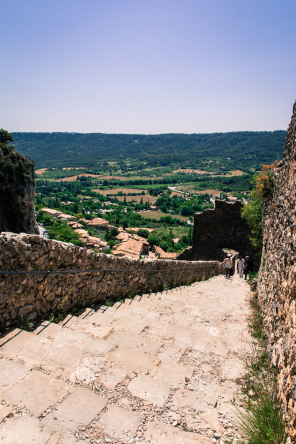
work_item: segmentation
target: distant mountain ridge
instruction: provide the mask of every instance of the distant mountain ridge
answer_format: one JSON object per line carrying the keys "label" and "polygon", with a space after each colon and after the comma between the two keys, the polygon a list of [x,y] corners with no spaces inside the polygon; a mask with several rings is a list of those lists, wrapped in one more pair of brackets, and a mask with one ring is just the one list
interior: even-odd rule
{"label": "distant mountain ridge", "polygon": [[34,160],[37,168],[44,167],[92,167],[96,162],[132,159],[147,162],[147,166],[165,166],[173,163],[178,164],[186,163],[192,165],[206,159],[217,158],[225,159],[229,157],[234,166],[239,162],[243,162],[247,168],[259,166],[263,163],[269,163],[281,157],[285,141],[286,131],[276,131],[250,132],[252,131],[221,133],[199,134],[170,134],[148,135],[126,134],[82,133],[33,133],[17,132],[13,133],[16,150]]}

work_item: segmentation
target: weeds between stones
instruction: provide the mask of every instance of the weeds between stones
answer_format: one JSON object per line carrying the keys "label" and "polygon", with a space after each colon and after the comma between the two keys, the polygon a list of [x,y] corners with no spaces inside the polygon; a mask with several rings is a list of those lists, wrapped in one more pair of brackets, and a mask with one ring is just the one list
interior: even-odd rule
{"label": "weeds between stones", "polygon": [[29,332],[34,330],[35,326],[35,322],[33,321],[31,321],[26,318],[23,318],[18,321],[18,328],[22,330],[28,331]]}
{"label": "weeds between stones", "polygon": [[239,381],[245,398],[244,410],[238,410],[238,426],[249,444],[283,444],[287,438],[283,418],[283,412],[277,398],[276,371],[271,365],[269,359],[266,349],[266,339],[263,328],[263,321],[259,307],[257,294],[255,294],[251,301],[251,305],[252,313],[249,320],[249,328],[252,335],[257,341],[254,352],[247,363],[247,374]]}

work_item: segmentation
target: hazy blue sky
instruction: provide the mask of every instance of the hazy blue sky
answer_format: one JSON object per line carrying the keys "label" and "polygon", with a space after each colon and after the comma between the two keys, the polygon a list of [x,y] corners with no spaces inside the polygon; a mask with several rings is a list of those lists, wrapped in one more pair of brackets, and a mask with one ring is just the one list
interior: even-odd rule
{"label": "hazy blue sky", "polygon": [[204,132],[287,129],[296,95],[296,33],[295,28],[296,0],[0,0],[1,13],[0,32],[1,65],[0,74],[0,126],[9,131],[59,131],[125,133]]}

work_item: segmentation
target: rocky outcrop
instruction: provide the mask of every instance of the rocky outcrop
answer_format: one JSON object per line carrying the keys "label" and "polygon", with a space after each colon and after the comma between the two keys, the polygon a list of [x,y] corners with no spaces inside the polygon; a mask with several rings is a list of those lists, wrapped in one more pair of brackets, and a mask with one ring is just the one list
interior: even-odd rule
{"label": "rocky outcrop", "polygon": [[17,233],[23,232],[28,233],[34,233],[36,229],[34,201],[35,182],[34,175],[34,163],[28,158],[23,156],[11,149],[9,150],[2,144],[4,148],[0,146],[0,232],[9,231]]}
{"label": "rocky outcrop", "polygon": [[1,260],[0,283],[0,326],[2,330],[20,319],[33,320],[37,318],[46,318],[55,310],[68,310],[74,307],[83,307],[105,302],[108,298],[114,300],[139,293],[163,289],[164,284],[171,285],[183,285],[207,278],[221,272],[221,264],[217,262],[198,262],[192,263],[184,261],[162,260],[142,260],[126,258],[117,258],[111,255],[97,254],[91,250],[65,243],[48,239],[35,235],[5,233],[0,236],[0,256]]}
{"label": "rocky outcrop", "polygon": [[[194,227],[192,253],[191,254],[192,260],[217,260],[222,261],[225,256],[223,249],[232,249],[238,251],[240,255],[245,256],[247,255],[251,257],[255,267],[259,268],[260,259],[249,238],[251,233],[250,229],[247,223],[241,216],[241,209],[243,205],[241,202],[229,203],[222,200],[215,200],[215,209],[209,209],[194,215]],[[184,259],[190,256],[190,250],[179,257]]]}
{"label": "rocky outcrop", "polygon": [[274,174],[274,186],[273,197],[268,200],[265,205],[263,219],[263,250],[262,259],[258,282],[258,294],[264,320],[264,325],[268,340],[268,346],[272,359],[273,365],[278,367],[279,374],[278,381],[279,395],[289,417],[289,432],[294,443],[296,439],[296,306],[295,302],[296,294],[296,153],[296,104],[295,102],[292,119],[287,134],[283,160],[278,164]]}

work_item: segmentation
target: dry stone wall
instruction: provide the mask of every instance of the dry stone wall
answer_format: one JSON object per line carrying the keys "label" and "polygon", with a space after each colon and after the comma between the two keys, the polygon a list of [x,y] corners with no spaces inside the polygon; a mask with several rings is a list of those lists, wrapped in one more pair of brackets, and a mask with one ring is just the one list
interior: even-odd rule
{"label": "dry stone wall", "polygon": [[275,183],[273,197],[266,204],[263,217],[263,252],[258,281],[258,294],[264,320],[264,325],[268,340],[269,351],[272,358],[273,365],[278,367],[279,374],[278,379],[279,393],[289,419],[289,431],[292,441],[296,443],[296,307],[295,303],[296,293],[296,103],[295,103],[291,122],[287,134],[283,160],[279,163],[274,176]]}
{"label": "dry stone wall", "polygon": [[[117,299],[142,292],[157,291],[163,288],[163,284],[183,285],[221,273],[221,264],[215,261],[209,262],[195,262],[164,260],[142,260],[123,258],[117,258],[111,255],[97,254],[90,250],[65,243],[48,239],[35,235],[8,233],[1,233],[0,238],[0,326],[2,330],[13,324],[19,319],[33,320],[47,317],[55,310],[69,310],[74,307],[84,307],[94,304],[103,303],[108,299]],[[26,272],[23,274],[10,274],[6,272]],[[64,274],[63,271],[72,271]]]}

